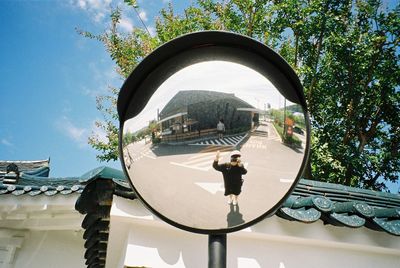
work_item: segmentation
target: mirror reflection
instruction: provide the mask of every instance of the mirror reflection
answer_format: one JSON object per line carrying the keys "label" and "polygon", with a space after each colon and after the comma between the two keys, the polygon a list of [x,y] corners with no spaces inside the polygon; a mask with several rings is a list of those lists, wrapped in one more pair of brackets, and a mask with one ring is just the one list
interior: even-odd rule
{"label": "mirror reflection", "polygon": [[279,202],[292,186],[303,161],[306,142],[306,129],[304,115],[301,106],[287,101],[268,79],[257,72],[243,65],[225,61],[209,61],[194,64],[179,71],[167,79],[156,91],[140,114],[125,121],[123,128],[123,156],[127,171],[136,190],[151,207],[170,220],[191,228],[213,230],[230,228],[244,224],[261,216]]}

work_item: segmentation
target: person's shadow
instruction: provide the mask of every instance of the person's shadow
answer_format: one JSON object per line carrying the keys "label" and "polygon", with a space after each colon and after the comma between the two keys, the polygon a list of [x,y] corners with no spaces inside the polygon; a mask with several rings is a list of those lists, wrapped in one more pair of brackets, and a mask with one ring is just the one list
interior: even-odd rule
{"label": "person's shadow", "polygon": [[228,227],[232,227],[240,225],[246,222],[243,220],[243,216],[239,211],[239,205],[234,206],[233,204],[230,204],[230,211],[227,215],[227,219]]}

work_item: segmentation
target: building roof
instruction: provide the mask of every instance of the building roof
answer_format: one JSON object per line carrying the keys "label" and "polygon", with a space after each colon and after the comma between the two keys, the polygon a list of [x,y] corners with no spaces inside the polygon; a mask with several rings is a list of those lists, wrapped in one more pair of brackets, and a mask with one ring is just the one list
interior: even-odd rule
{"label": "building roof", "polygon": [[126,189],[130,189],[128,184],[122,171],[102,166],[92,170],[80,176],[59,178],[53,177],[45,177],[34,175],[29,175],[28,172],[22,173],[17,183],[12,185],[4,184],[2,180],[2,176],[0,174],[0,195],[4,195],[11,194],[16,196],[23,195],[27,195],[34,196],[43,194],[44,195],[51,196],[59,194],[64,195],[75,193],[82,194],[84,187],[93,180],[100,178],[110,180],[114,183]]}
{"label": "building roof", "polygon": [[[376,231],[383,232],[396,236],[400,236],[400,195],[373,191],[329,183],[301,179],[294,191],[275,214],[279,217],[291,221],[296,221],[306,223],[321,221],[325,224],[350,228],[356,228],[365,227]],[[85,230],[84,235],[86,252],[85,256],[87,267],[104,267],[107,249],[110,213],[113,197],[115,195],[130,199],[136,199],[135,195],[131,189],[127,180],[122,171],[106,167],[99,167],[77,177],[63,178],[47,178],[23,174],[16,185],[5,185],[0,182],[0,196],[12,195],[17,196],[23,195],[27,196],[44,195],[51,196],[60,195],[79,194],[75,206],[76,210],[85,215],[82,226]]]}
{"label": "building roof", "polygon": [[50,158],[44,160],[26,161],[4,161],[0,160],[0,176],[4,175],[6,173],[7,167],[11,164],[15,164],[18,168],[19,172],[22,172],[29,175],[43,176],[47,177],[49,174],[49,168]]}
{"label": "building roof", "polygon": [[179,113],[187,112],[187,106],[198,103],[205,102],[210,102],[222,99],[234,99],[239,101],[243,104],[241,108],[254,108],[254,107],[237,97],[232,93],[225,93],[213,91],[205,90],[184,90],[178,92],[166,105],[160,113],[160,118],[162,119],[168,116]]}
{"label": "building roof", "polygon": [[392,235],[400,236],[400,195],[362,189],[335,184],[302,179],[296,187],[293,193],[285,202],[281,208],[277,211],[277,215],[285,219],[298,221],[306,223],[311,223],[320,220],[327,224],[352,228],[366,227],[373,230],[386,232]]}

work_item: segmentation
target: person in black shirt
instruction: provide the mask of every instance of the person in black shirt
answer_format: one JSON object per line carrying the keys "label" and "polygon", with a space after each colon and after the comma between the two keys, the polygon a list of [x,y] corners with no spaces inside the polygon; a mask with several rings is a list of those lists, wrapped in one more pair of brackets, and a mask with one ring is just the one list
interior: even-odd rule
{"label": "person in black shirt", "polygon": [[243,182],[242,175],[246,174],[247,172],[240,160],[241,155],[239,151],[236,150],[231,153],[231,157],[230,162],[222,164],[218,164],[220,157],[220,153],[221,152],[217,151],[216,157],[213,163],[213,168],[218,171],[222,172],[224,181],[225,192],[224,195],[229,197],[228,204],[238,205],[238,197],[241,192]]}

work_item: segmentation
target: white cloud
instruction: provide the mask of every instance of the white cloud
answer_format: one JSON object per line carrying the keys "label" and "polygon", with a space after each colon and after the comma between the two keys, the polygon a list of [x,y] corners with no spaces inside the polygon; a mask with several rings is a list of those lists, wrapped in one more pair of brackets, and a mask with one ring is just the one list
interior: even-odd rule
{"label": "white cloud", "polygon": [[64,135],[68,137],[79,145],[79,147],[83,147],[87,145],[87,141],[89,132],[86,128],[82,128],[75,125],[68,117],[64,116],[61,119],[56,122],[56,126]]}
{"label": "white cloud", "polygon": [[139,12],[139,17],[145,22],[147,22],[148,21],[147,14],[146,12],[142,10],[142,11]]}
{"label": "white cloud", "polygon": [[132,32],[133,28],[133,24],[131,20],[128,18],[121,18],[121,19],[118,25],[119,26],[121,30],[128,32]]}
{"label": "white cloud", "polygon": [[85,148],[89,146],[88,141],[89,136],[96,136],[99,141],[104,142],[108,142],[107,133],[102,129],[96,126],[96,120],[94,120],[85,127],[80,127],[75,123],[67,116],[62,116],[56,123],[56,128],[75,143],[81,148]]}
{"label": "white cloud", "polygon": [[69,2],[71,3],[71,5],[85,11],[89,13],[92,18],[95,22],[100,22],[104,20],[105,16],[105,14],[109,11],[112,0],[73,0]]}
{"label": "white cloud", "polygon": [[154,37],[156,34],[156,28],[149,26],[151,27],[147,27],[151,36]]}
{"label": "white cloud", "polygon": [[97,13],[94,17],[94,21],[96,22],[100,22],[105,18],[105,14],[102,12]]}
{"label": "white cloud", "polygon": [[[102,24],[108,23],[109,17],[107,14],[110,14],[111,6],[117,6],[121,8],[122,15],[118,25],[119,29],[123,31],[128,33],[132,32],[133,28],[133,21],[126,16],[132,12],[132,7],[127,5],[122,5],[123,1],[119,0],[70,0],[70,5],[83,11],[87,13],[88,15],[95,23]],[[146,23],[149,19],[148,14],[145,10],[141,9],[138,14],[142,21]],[[152,32],[155,33],[155,31]]]}
{"label": "white cloud", "polygon": [[94,98],[100,95],[108,94],[108,86],[112,85],[119,88],[121,82],[121,78],[115,69],[115,64],[110,64],[107,59],[105,62],[105,64],[100,60],[102,64],[94,62],[88,63],[88,67],[89,73],[93,83],[89,85],[82,85],[81,88],[82,93],[86,96],[89,96]]}
{"label": "white cloud", "polygon": [[77,3],[78,6],[82,9],[86,9],[86,1],[84,0],[79,0]]}
{"label": "white cloud", "polygon": [[83,9],[103,9],[104,7],[108,7],[112,1],[113,0],[78,0],[76,1],[79,7]]}
{"label": "white cloud", "polygon": [[96,126],[95,121],[93,121],[91,131],[92,136],[96,136],[100,142],[104,142],[104,143],[108,142],[108,140],[106,132],[102,129]]}
{"label": "white cloud", "polygon": [[1,139],[1,144],[2,144],[9,147],[13,147],[14,145],[14,144],[10,142],[10,141],[4,138]]}

